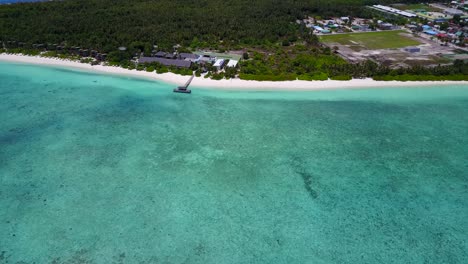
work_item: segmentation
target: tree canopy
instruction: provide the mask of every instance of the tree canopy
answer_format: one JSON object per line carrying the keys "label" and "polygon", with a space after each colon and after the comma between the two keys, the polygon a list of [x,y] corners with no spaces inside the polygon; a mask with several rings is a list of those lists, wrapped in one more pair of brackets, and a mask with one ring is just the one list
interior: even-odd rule
{"label": "tree canopy", "polygon": [[229,48],[241,45],[255,45],[293,39],[298,35],[298,27],[295,21],[309,14],[334,15],[359,15],[364,4],[392,2],[391,0],[372,1],[366,0],[203,0],[84,0],[78,1],[68,0],[33,3],[28,3],[9,5],[0,5],[0,40],[12,40],[33,43],[59,43],[66,42],[70,45],[84,46],[105,51],[112,51],[116,47],[137,41],[168,48],[177,43],[186,46],[216,48],[220,45]]}

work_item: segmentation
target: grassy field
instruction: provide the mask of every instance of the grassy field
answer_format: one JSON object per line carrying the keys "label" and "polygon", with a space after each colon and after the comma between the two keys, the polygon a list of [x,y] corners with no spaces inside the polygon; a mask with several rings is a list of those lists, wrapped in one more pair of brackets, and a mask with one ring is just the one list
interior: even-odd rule
{"label": "grassy field", "polygon": [[423,4],[396,4],[391,7],[393,7],[402,10],[412,10],[423,9],[429,12],[440,12],[444,10],[427,5]]}
{"label": "grassy field", "polygon": [[348,45],[351,49],[355,50],[372,49],[379,49],[400,48],[410,46],[418,45],[421,43],[409,37],[402,35],[403,31],[381,31],[377,32],[355,33],[343,34],[325,35],[320,37],[321,41],[330,44],[334,43],[338,43],[344,45]]}

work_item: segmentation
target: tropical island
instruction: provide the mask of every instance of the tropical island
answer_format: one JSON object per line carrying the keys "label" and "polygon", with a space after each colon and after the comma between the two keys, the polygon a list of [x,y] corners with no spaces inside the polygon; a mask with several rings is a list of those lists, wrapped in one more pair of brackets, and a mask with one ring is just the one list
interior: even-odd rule
{"label": "tropical island", "polygon": [[181,75],[193,75],[215,80],[233,79],[263,81],[322,80],[341,80],[362,79],[412,81],[468,80],[468,50],[465,46],[468,39],[466,5],[455,1],[435,4],[422,4],[417,1],[364,1],[360,0],[304,1],[274,1],[264,0],[252,2],[243,0],[190,2],[166,0],[158,1],[139,0],[135,1],[86,0],[82,1],[54,1],[0,5],[0,32],[1,52],[72,60],[92,65],[117,66],[126,69],[161,74],[170,72]]}
{"label": "tropical island", "polygon": [[459,1],[436,3],[387,0],[0,0],[0,263],[48,263],[65,264],[136,263],[143,264],[166,263],[212,264],[262,263],[468,263],[467,231],[468,207],[468,93],[466,5]]}

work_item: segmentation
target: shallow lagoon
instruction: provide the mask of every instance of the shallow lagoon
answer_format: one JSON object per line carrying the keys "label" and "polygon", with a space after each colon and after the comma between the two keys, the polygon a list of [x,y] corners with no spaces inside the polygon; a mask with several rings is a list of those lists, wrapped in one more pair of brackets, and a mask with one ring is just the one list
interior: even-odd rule
{"label": "shallow lagoon", "polygon": [[193,95],[173,94],[171,85],[142,80],[84,73],[44,67],[0,63],[0,262],[119,263],[467,263],[468,195],[468,87],[410,88],[299,92],[243,92],[194,89]]}

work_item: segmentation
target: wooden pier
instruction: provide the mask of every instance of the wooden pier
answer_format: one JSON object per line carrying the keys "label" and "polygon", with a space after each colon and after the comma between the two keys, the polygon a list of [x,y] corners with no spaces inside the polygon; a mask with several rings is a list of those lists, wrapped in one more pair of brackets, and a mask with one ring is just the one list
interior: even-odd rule
{"label": "wooden pier", "polygon": [[186,85],[180,86],[179,86],[173,90],[174,92],[179,93],[191,93],[191,90],[189,89],[188,88],[191,83],[191,82],[195,76],[196,75],[192,75],[189,79],[185,84]]}

